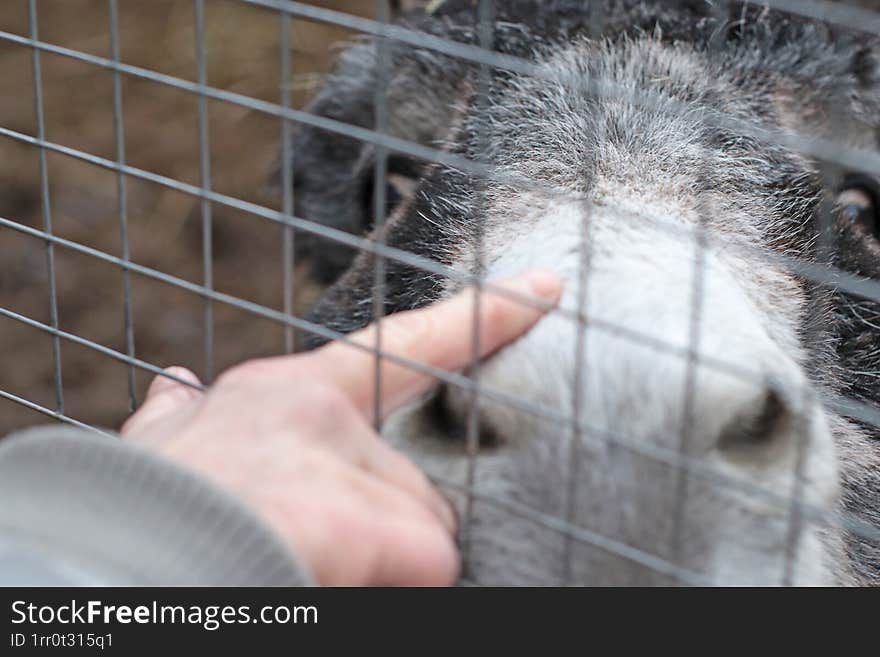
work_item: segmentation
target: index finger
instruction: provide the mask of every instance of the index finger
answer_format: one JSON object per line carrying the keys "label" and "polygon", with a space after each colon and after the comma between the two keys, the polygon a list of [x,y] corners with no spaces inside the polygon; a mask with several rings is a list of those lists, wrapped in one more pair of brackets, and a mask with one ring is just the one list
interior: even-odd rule
{"label": "index finger", "polygon": [[[379,331],[381,343],[380,381],[381,413],[383,417],[427,391],[436,382],[435,378],[418,370],[387,359],[385,355],[432,368],[454,371],[464,368],[474,360],[474,320],[478,322],[478,357],[483,358],[525,333],[560,299],[562,284],[558,276],[547,271],[533,271],[504,281],[492,282],[494,286],[534,299],[544,305],[544,309],[508,298],[490,290],[483,289],[476,307],[476,292],[471,287],[446,300],[422,309],[398,313],[381,320]],[[376,355],[343,342],[334,342],[309,354],[314,367],[344,391],[365,415],[372,416],[374,412]],[[375,351],[377,342],[377,325],[372,325],[349,336],[349,341]]]}

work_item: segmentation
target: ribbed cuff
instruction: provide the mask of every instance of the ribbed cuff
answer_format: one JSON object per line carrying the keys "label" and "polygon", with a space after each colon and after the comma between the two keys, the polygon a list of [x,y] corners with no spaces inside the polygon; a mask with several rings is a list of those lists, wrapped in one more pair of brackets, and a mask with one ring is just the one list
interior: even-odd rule
{"label": "ribbed cuff", "polygon": [[4,541],[27,550],[28,554],[88,575],[94,583],[139,586],[302,586],[311,584],[310,576],[274,532],[241,502],[198,475],[131,444],[63,426],[49,426],[20,432],[0,441],[0,534]]}

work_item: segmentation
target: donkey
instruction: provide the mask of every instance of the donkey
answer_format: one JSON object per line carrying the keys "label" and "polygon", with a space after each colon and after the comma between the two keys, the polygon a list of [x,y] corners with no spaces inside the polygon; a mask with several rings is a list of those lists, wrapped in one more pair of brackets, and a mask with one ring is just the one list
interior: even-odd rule
{"label": "donkey", "polygon": [[[377,87],[387,98],[387,134],[448,153],[446,164],[428,163],[387,151],[388,215],[372,228],[377,147],[333,132],[300,126],[293,139],[296,212],[302,217],[361,235],[372,231],[390,246],[436,262],[429,270],[392,258],[385,259],[384,314],[415,308],[456,292],[469,275],[492,280],[533,266],[555,270],[568,281],[561,305],[525,337],[480,365],[478,402],[479,454],[467,449],[473,392],[449,383],[386,421],[384,435],[460,498],[470,485],[470,501],[460,507],[466,580],[482,584],[662,585],[679,583],[841,585],[880,583],[880,435],[870,413],[880,398],[880,305],[872,299],[870,279],[880,277],[880,234],[873,171],[858,171],[853,155],[875,152],[880,114],[879,39],[749,2],[517,0],[495,3],[490,23],[472,0],[448,0],[400,18],[399,25],[469,45],[483,45],[532,68],[498,68],[395,40],[362,39],[349,46],[308,109],[321,117],[374,129]],[[300,248],[330,286],[310,312],[309,320],[345,334],[373,319],[374,256],[304,236]]]}

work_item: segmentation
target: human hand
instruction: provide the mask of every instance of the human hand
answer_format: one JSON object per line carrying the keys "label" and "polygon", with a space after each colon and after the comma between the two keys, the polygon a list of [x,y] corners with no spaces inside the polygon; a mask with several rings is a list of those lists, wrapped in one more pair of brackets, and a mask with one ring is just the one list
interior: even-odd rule
{"label": "human hand", "polygon": [[[249,361],[228,370],[205,392],[161,376],[154,379],[143,405],[125,424],[121,434],[204,476],[241,498],[282,537],[322,585],[443,585],[455,582],[459,565],[455,543],[456,519],[447,501],[411,461],[384,443],[373,427],[375,354],[337,341],[311,352]],[[471,362],[474,292],[471,288],[428,308],[394,314],[381,322],[382,353],[449,371],[461,370]],[[480,354],[484,357],[523,334],[543,316],[542,311],[484,290],[480,304]],[[382,358],[380,415],[384,416],[424,393],[435,383],[430,376]],[[494,284],[553,305],[560,299],[561,283],[553,273],[534,272]],[[348,336],[354,342],[370,349],[375,345],[375,325]],[[198,379],[189,371],[175,366],[166,372],[198,386]]]}

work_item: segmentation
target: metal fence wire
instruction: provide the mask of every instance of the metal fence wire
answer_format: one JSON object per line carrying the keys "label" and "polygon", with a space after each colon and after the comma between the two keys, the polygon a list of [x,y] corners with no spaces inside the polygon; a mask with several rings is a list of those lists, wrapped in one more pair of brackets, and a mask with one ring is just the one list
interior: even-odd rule
{"label": "metal fence wire", "polygon": [[[534,544],[559,576],[540,583],[730,583],[725,567],[688,557],[698,551],[690,542],[709,540],[691,527],[692,515],[704,513],[712,498],[744,500],[741,512],[783,518],[786,529],[774,545],[754,546],[761,540],[736,528],[714,528],[715,540],[746,547],[722,550],[743,583],[802,583],[799,566],[815,546],[802,540],[813,531],[820,541],[837,534],[849,554],[838,583],[880,580],[880,505],[880,472],[874,483],[866,472],[880,460],[875,440],[880,423],[876,400],[809,383],[784,391],[785,403],[796,406],[796,457],[783,487],[778,472],[736,467],[695,448],[701,410],[696,402],[705,371],[720,373],[733,387],[746,383],[764,391],[769,383],[758,363],[704,349],[701,339],[709,284],[705,276],[714,249],[710,207],[696,207],[694,224],[641,216],[637,208],[615,208],[619,222],[646,222],[692,247],[687,342],[672,341],[606,316],[594,303],[593,200],[498,164],[491,156],[470,157],[457,148],[402,138],[393,130],[389,92],[392,48],[400,46],[461,62],[474,70],[471,113],[487,112],[495,76],[577,86],[587,98],[626,102],[639,110],[689,114],[694,107],[657,95],[648,84],[639,89],[591,75],[561,79],[539,62],[495,49],[499,2],[474,0],[469,42],[426,33],[393,19],[399,3],[378,0],[373,19],[307,3],[282,0],[186,1],[195,66],[194,79],[125,62],[120,20],[126,0],[105,0],[109,48],[104,54],[60,45],[42,37],[41,24],[59,3],[27,0],[27,32],[0,31],[3,52],[30,51],[33,132],[5,119],[0,126],[3,139],[38,156],[40,225],[12,216],[0,216],[2,238],[25,237],[33,254],[41,250],[46,280],[48,315],[38,320],[0,298],[0,316],[10,325],[49,337],[52,365],[52,401],[0,382],[5,407],[21,406],[59,421],[107,434],[96,418],[75,416],[66,397],[63,351],[73,345],[124,365],[118,383],[126,388],[127,412],[137,408],[142,376],[176,377],[163,371],[168,364],[139,356],[138,325],[158,320],[135,312],[137,279],[147,279],[200,300],[201,378],[209,384],[218,369],[216,315],[229,307],[282,327],[281,351],[292,352],[306,336],[343,341],[375,355],[377,389],[382,361],[388,360],[430,374],[468,401],[460,425],[465,468],[427,473],[458,501],[466,583],[485,584],[540,580],[498,574],[513,558],[498,555],[498,571],[487,565],[498,546],[482,537],[494,518],[509,518],[531,529],[499,533],[499,540]],[[448,373],[383,352],[381,330],[372,348],[352,342],[341,332],[303,316],[299,275],[302,240],[319,240],[373,256],[372,317],[379,320],[386,312],[389,279],[403,266],[456,287],[466,284],[531,305],[537,301],[494,286],[485,276],[496,253],[486,251],[486,226],[479,217],[471,227],[477,244],[464,267],[389,244],[385,224],[390,192],[385,183],[392,157],[455,172],[481,183],[581,208],[578,275],[567,282],[575,300],[550,311],[551,317],[574,325],[570,377],[556,383],[569,391],[563,408],[488,375],[479,355],[479,295],[474,296],[472,364],[465,372]],[[591,334],[684,363],[680,432],[672,441],[629,435],[590,416],[589,392],[601,389],[591,382]],[[377,41],[373,125],[357,125],[299,108],[290,53],[298,47],[294,23],[339,27]],[[306,126],[371,147],[373,231],[364,235],[296,214],[295,132]],[[199,168],[194,178],[161,173],[130,163],[126,147],[132,137],[126,84],[140,80],[195,97]],[[205,17],[220,4],[246,6],[277,22],[276,54],[278,102],[210,84],[209,52],[228,46],[211,40]],[[46,57],[104,70],[111,75],[113,152],[96,153],[51,139],[46,127]],[[221,106],[276,120],[280,199],[278,206],[223,191],[217,184],[212,121]],[[133,236],[131,186],[141,184],[195,199],[202,261],[197,275],[179,275],[136,260],[137,239]],[[508,409],[529,426],[552,426],[564,471],[544,472],[520,465],[522,477],[548,477],[532,487],[557,487],[559,504],[537,505],[514,487],[480,485],[510,445],[483,446],[485,405]],[[63,236],[56,231],[51,163],[61,156],[114,175],[119,251]],[[225,292],[216,283],[216,212],[234,211],[281,238],[275,245],[280,274],[277,304]],[[815,131],[793,131],[719,108],[700,107],[700,122],[741,139],[797,154],[816,164],[834,188],[833,172],[856,172],[869,177],[880,175],[880,155],[875,148],[856,147]],[[822,230],[814,241],[819,256],[809,260],[783,250],[760,249],[733,241],[722,246],[728,256],[790,273],[812,293],[844,296],[851,304],[880,303],[880,282],[829,263],[821,249],[835,249],[834,203],[823,202],[815,212]],[[71,252],[121,272],[122,287],[113,278],[102,293],[122,304],[112,346],[64,325],[59,309],[66,302],[59,289],[58,255]],[[867,435],[863,468],[843,482],[846,501],[862,497],[867,502],[825,507],[805,493],[818,475],[809,463],[811,420],[817,407]],[[624,490],[633,480],[607,482],[605,505],[619,503],[614,522],[592,522],[586,517],[603,511],[583,509],[585,464],[598,453],[607,468],[624,452],[644,464],[634,483],[651,490],[651,472],[672,473],[673,504],[632,508]],[[750,4],[869,39],[880,35],[880,13],[868,3],[774,0]],[[601,37],[615,2],[581,2],[589,39]],[[630,540],[638,523],[664,526],[673,538],[652,544]],[[751,555],[763,548],[784,555],[775,571],[750,572]],[[579,567],[579,561],[616,565],[629,574],[634,564],[643,575],[620,576]],[[492,154],[491,134],[476,134],[476,152]],[[433,0],[417,11],[443,15],[445,1]],[[710,2],[723,25],[731,2]],[[713,176],[697,161],[696,175]],[[14,276],[0,262],[0,277]],[[643,514],[666,514],[661,522]]]}

